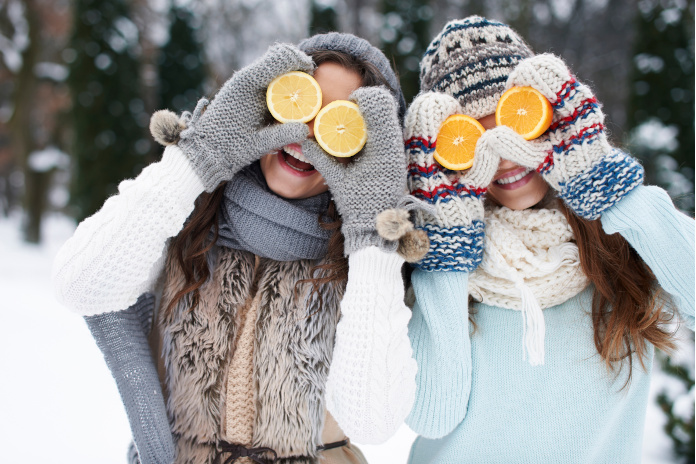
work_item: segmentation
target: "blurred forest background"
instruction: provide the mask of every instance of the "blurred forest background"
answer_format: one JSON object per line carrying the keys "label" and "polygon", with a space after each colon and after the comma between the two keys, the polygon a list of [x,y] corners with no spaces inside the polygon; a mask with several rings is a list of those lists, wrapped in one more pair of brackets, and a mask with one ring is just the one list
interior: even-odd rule
{"label": "blurred forest background", "polygon": [[[198,97],[212,94],[235,70],[257,58],[275,41],[295,42],[311,34],[333,30],[356,33],[382,48],[397,66],[408,102],[418,91],[418,66],[423,50],[448,20],[478,13],[511,24],[537,52],[550,51],[563,57],[579,79],[591,85],[604,106],[612,141],[642,159],[649,182],[667,189],[678,207],[693,216],[694,206],[694,2],[683,0],[144,0],[0,0],[0,219],[20,215],[24,241],[39,244],[42,236],[41,223],[46,214],[66,214],[79,221],[95,212],[123,179],[136,176],[145,165],[158,159],[161,151],[148,134],[149,115],[157,109],[192,110]],[[680,415],[673,411],[674,398],[665,395],[660,405],[667,415],[676,455],[693,462],[694,449],[693,405]],[[663,360],[665,370],[683,381],[693,400],[693,366],[685,371]]]}

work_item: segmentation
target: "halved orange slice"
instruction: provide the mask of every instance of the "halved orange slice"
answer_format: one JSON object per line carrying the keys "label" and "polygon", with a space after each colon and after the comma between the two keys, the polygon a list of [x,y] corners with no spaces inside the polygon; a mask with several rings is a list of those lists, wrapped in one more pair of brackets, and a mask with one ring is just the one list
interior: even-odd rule
{"label": "halved orange slice", "polygon": [[477,141],[485,131],[484,127],[475,119],[469,116],[459,114],[455,114],[447,118],[443,123],[438,133],[436,141],[436,147],[434,155],[435,160],[447,169],[456,170],[464,170],[470,168],[473,164],[476,145]]}
{"label": "halved orange slice", "polygon": [[553,110],[549,101],[538,91],[531,87],[512,87],[501,96],[496,109],[496,124],[510,127],[525,139],[530,140],[537,138],[545,132],[551,124],[553,117]]}
{"label": "halved orange slice", "polygon": [[270,83],[267,89],[266,99],[268,108],[274,118],[282,123],[289,122],[307,122],[315,117],[322,105],[322,94],[320,86],[312,76],[304,72],[294,71],[279,76]]}
{"label": "halved orange slice", "polygon": [[319,145],[329,154],[336,157],[350,157],[358,153],[366,143],[367,137],[367,130],[357,104],[346,100],[336,100],[327,105],[317,114],[314,124],[314,136]]}

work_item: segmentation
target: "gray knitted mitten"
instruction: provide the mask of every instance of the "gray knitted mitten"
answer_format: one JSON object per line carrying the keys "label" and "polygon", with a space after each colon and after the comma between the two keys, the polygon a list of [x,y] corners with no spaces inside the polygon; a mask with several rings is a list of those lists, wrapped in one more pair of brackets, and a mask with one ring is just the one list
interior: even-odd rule
{"label": "gray knitted mitten", "polygon": [[155,302],[154,296],[150,294],[143,294],[134,305],[125,310],[85,317],[88,326],[116,382],[128,417],[141,464],[170,464],[174,460],[175,448],[155,363],[151,353],[147,338]]}
{"label": "gray knitted mitten", "polygon": [[497,127],[486,134],[490,147],[502,157],[515,162],[520,165],[537,170],[576,214],[590,220],[599,218],[602,212],[616,203],[634,188],[643,183],[643,168],[635,159],[610,145],[606,137],[603,114],[599,104],[589,88],[576,80],[561,59],[549,54],[542,54],[521,61],[508,77],[507,88],[514,86],[530,86],[540,91],[552,104],[554,114],[552,126],[538,139],[527,141],[507,127]]}
{"label": "gray knitted mitten", "polygon": [[191,161],[194,169],[201,179],[207,191],[211,192],[222,182],[230,179],[238,171],[269,152],[290,143],[300,143],[308,136],[308,127],[301,123],[276,124],[264,128],[264,120],[267,112],[265,93],[270,82],[278,76],[296,70],[311,72],[315,69],[311,58],[291,44],[275,44],[260,59],[235,73],[223,86],[209,105],[207,100],[201,98],[192,116],[186,114],[187,129],[182,132],[178,144]]}
{"label": "gray knitted mitten", "polygon": [[406,193],[406,162],[403,150],[402,130],[397,113],[398,105],[391,93],[384,88],[368,87],[358,89],[351,94],[350,99],[356,102],[365,121],[367,132],[367,141],[361,152],[346,165],[340,163],[333,157],[326,154],[313,139],[305,141],[302,147],[305,156],[325,178],[343,222],[342,231],[345,238],[345,254],[348,255],[362,248],[373,245],[392,251],[396,250],[397,242],[386,241],[379,236],[376,230],[376,218],[379,213],[390,208],[394,208]]}

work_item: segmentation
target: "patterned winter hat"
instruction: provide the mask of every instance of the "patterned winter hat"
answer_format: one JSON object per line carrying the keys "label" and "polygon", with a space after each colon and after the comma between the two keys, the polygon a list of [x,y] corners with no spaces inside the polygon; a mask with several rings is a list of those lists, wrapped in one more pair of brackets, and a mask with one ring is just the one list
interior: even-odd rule
{"label": "patterned winter hat", "polygon": [[348,33],[343,33],[331,32],[324,34],[318,34],[304,40],[299,43],[298,48],[306,53],[321,50],[329,50],[342,52],[366,62],[368,62],[375,66],[380,72],[389,85],[391,93],[393,94],[399,106],[398,116],[402,120],[406,110],[405,100],[397,77],[391,66],[389,61],[382,51],[372,45],[366,40]]}
{"label": "patterned winter hat", "polygon": [[505,24],[477,16],[471,16],[461,20],[455,20],[447,23],[442,31],[430,44],[421,62],[420,91],[434,91],[449,94],[458,100],[466,114],[477,119],[494,113],[497,103],[505,89],[505,84],[510,73],[521,59],[533,56],[533,52],[514,30]]}

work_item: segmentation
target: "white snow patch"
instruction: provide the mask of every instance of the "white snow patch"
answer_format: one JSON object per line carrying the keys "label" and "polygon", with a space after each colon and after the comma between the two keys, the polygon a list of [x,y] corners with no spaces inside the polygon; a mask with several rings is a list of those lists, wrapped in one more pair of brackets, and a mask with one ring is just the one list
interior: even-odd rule
{"label": "white snow patch", "polygon": [[35,75],[39,78],[43,78],[52,80],[56,82],[62,82],[68,77],[69,71],[67,66],[56,63],[46,62],[40,62],[35,65],[34,71]]}
{"label": "white snow patch", "polygon": [[636,145],[643,145],[652,150],[659,150],[674,151],[678,146],[678,142],[676,138],[680,130],[674,125],[664,125],[658,118],[651,118],[635,128],[633,134],[633,143]]}
{"label": "white snow patch", "polygon": [[49,146],[44,149],[30,153],[28,161],[29,166],[33,171],[40,172],[46,172],[54,168],[68,168],[70,163],[70,158],[68,154],[53,146]]}

